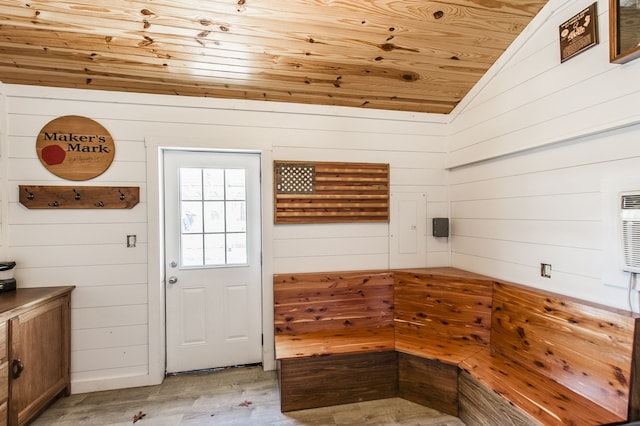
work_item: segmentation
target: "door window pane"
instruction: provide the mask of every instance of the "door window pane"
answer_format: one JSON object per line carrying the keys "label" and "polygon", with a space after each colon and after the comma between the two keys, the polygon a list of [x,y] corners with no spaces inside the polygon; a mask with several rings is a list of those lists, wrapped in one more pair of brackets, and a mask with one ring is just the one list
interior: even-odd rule
{"label": "door window pane", "polygon": [[194,234],[192,235],[186,234],[181,235],[181,261],[183,266],[203,266],[203,239],[201,234]]}
{"label": "door window pane", "polygon": [[217,233],[215,232],[224,233],[225,231],[225,202],[220,202],[215,201],[213,202],[204,202],[204,232],[211,233]]}
{"label": "door window pane", "polygon": [[227,234],[227,264],[246,264],[247,260],[246,233],[238,233],[236,234]]}
{"label": "door window pane", "polygon": [[204,169],[203,172],[204,200],[224,200],[225,196],[224,190],[225,190],[225,169]]}
{"label": "door window pane", "polygon": [[245,169],[225,169],[226,185],[226,200],[245,200]]}
{"label": "door window pane", "polygon": [[226,265],[225,247],[225,234],[209,234],[205,236],[205,265]]}
{"label": "door window pane", "polygon": [[186,168],[182,168],[180,171],[180,200],[202,200],[202,169]]}
{"label": "door window pane", "polygon": [[246,232],[246,202],[242,201],[232,201],[226,203],[226,228],[227,232]]}
{"label": "door window pane", "polygon": [[180,173],[180,190],[181,252],[182,265],[190,267],[246,264],[247,260],[247,224],[246,185],[245,181],[246,171],[241,169],[197,168],[181,168]]}
{"label": "door window pane", "polygon": [[184,201],[181,204],[181,225],[182,233],[189,234],[198,233],[202,233],[203,227],[202,202]]}

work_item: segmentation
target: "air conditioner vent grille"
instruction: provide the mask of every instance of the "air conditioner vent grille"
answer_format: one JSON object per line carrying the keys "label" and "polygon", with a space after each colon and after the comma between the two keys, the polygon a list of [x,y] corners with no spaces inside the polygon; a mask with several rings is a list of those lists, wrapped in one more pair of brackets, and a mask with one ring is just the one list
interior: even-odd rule
{"label": "air conditioner vent grille", "polygon": [[629,195],[623,195],[622,198],[622,209],[640,209],[640,194],[633,194]]}
{"label": "air conditioner vent grille", "polygon": [[640,268],[640,221],[622,221],[623,251],[624,260],[625,266],[635,268]]}

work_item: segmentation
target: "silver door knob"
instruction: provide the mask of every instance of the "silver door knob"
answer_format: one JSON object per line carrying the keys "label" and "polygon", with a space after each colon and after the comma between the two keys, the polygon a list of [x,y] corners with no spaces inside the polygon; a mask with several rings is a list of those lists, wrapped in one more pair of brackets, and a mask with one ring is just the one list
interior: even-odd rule
{"label": "silver door knob", "polygon": [[178,282],[178,278],[174,276],[170,276],[172,277],[169,277],[168,282],[170,284],[176,284]]}

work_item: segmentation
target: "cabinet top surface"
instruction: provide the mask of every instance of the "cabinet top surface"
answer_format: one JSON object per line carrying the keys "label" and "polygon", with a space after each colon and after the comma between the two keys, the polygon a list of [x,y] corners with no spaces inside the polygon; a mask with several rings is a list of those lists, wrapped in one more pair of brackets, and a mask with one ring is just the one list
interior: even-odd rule
{"label": "cabinet top surface", "polygon": [[0,314],[5,313],[17,308],[35,304],[57,297],[62,296],[72,291],[76,286],[59,286],[57,287],[23,288],[19,288],[13,291],[4,292],[0,293]]}

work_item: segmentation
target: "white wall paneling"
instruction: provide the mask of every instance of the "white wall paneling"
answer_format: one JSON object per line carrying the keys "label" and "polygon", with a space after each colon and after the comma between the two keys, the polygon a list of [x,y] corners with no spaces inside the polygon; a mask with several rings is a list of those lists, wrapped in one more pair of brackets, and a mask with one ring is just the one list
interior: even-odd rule
{"label": "white wall paneling", "polygon": [[72,355],[72,365],[71,370],[72,374],[78,372],[99,371],[125,368],[136,367],[147,367],[148,348],[145,344],[137,346],[129,346],[125,348],[103,348],[95,350],[91,350],[75,351]]}
{"label": "white wall paneling", "polygon": [[[617,182],[636,175],[640,167],[640,149],[637,142],[640,135],[640,113],[634,105],[640,104],[640,60],[621,66],[608,63],[607,1],[598,1],[600,44],[560,65],[557,35],[557,25],[592,2],[551,0],[545,8],[547,22],[541,22],[513,54],[505,57],[499,72],[482,87],[476,87],[473,99],[458,111],[451,125],[450,186],[452,226],[452,265],[485,274],[619,307],[628,308],[626,285],[628,274],[611,274],[606,272],[616,267],[607,255],[611,250],[612,219],[609,193],[614,191]],[[551,278],[541,278],[539,269],[541,262],[552,264]]]}
{"label": "white wall paneling", "polygon": [[[625,289],[629,274],[610,274],[617,266],[607,253],[615,252],[615,226],[617,203],[615,196],[619,190],[634,188],[628,182],[636,182],[640,189],[640,152],[636,149],[640,125],[623,130],[619,129],[573,142],[557,144],[546,148],[478,163],[453,170],[451,176],[451,208],[453,224],[452,265],[517,282],[541,286],[559,292],[624,308],[628,307]],[[541,262],[553,264],[552,279],[540,281],[539,266]],[[622,291],[609,288],[608,284],[620,287]]]}
{"label": "white wall paneling", "polygon": [[[378,162],[391,164],[393,192],[425,192],[435,212],[447,211],[447,174],[445,170],[448,116],[329,107],[102,92],[8,85],[2,86],[7,106],[1,118],[8,122],[4,148],[7,164],[0,174],[8,189],[1,202],[7,213],[1,225],[7,229],[8,250],[18,263],[17,278],[21,287],[70,284],[78,286],[72,297],[72,392],[80,392],[157,383],[164,373],[164,326],[162,252],[159,163],[161,150],[169,147],[203,149],[250,150],[261,152],[263,164],[263,300],[265,342],[264,367],[273,368],[272,292],[271,285],[273,271],[286,272],[381,268],[389,263],[388,224],[335,224],[292,227],[273,225],[272,160],[287,160]],[[48,121],[63,115],[83,115],[98,121],[111,133],[117,146],[113,165],[102,175],[84,184],[140,186],[141,203],[130,210],[40,210],[28,210],[18,202],[18,184],[73,185],[50,174],[40,163],[35,152],[35,137]],[[424,262],[441,263],[443,248],[437,246]],[[128,234],[137,234],[137,248],[125,248]]]}
{"label": "white wall paneling", "polygon": [[[621,66],[608,63],[607,0],[599,0],[600,44],[560,65],[557,25],[592,3],[588,0],[552,0],[450,116],[330,107],[103,92],[6,85],[0,87],[0,182],[6,190],[0,193],[0,253],[16,259],[20,286],[74,284],[79,287],[72,308],[73,336],[73,392],[149,384],[160,381],[164,367],[162,248],[159,169],[160,149],[169,147],[260,151],[263,159],[263,221],[265,366],[273,366],[273,347],[271,273],[377,269],[389,266],[389,224],[273,225],[272,160],[292,160],[390,163],[393,194],[425,193],[427,201],[427,255],[424,266],[452,266],[620,307],[627,307],[624,274],[611,274],[611,211],[609,204],[617,184],[637,178],[640,167],[640,79],[640,59]],[[35,154],[35,137],[45,123],[67,113],[92,117],[108,129],[116,143],[116,157],[111,169],[88,184],[141,186],[142,203],[129,211],[33,211],[18,204],[18,184],[68,185],[42,168]],[[452,218],[450,239],[431,238],[431,217]],[[539,262],[552,263],[551,279],[539,277]],[[138,234],[138,247],[125,248],[126,234]]]}
{"label": "white wall paneling", "polygon": [[147,327],[144,325],[131,325],[127,326],[106,327],[99,329],[75,329],[72,333],[72,351],[95,350],[99,350],[105,348],[122,347],[135,346],[148,340],[147,333]]}

